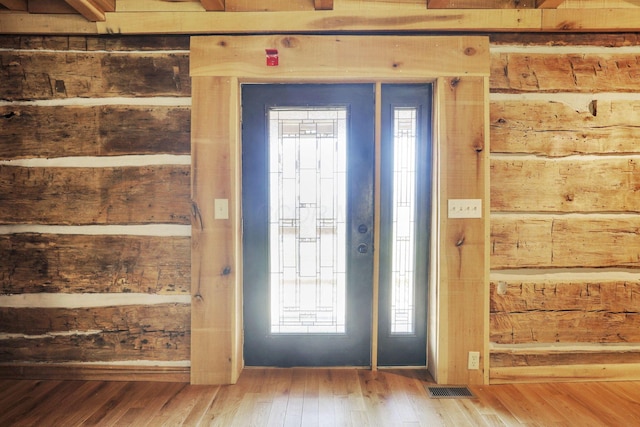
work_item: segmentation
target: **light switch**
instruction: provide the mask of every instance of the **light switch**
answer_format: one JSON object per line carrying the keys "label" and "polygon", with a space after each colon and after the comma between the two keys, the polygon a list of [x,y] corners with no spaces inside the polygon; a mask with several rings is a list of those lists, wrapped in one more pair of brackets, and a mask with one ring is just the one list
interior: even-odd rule
{"label": "light switch", "polygon": [[448,199],[448,218],[482,218],[482,199]]}
{"label": "light switch", "polygon": [[214,204],[214,215],[215,219],[227,219],[229,218],[228,207],[228,199],[215,199]]}

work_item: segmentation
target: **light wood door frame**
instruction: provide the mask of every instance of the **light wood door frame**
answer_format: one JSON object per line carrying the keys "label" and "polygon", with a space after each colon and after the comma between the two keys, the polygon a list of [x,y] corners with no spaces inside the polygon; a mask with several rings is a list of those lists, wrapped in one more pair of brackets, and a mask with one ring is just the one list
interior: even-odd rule
{"label": "light wood door frame", "polygon": [[[490,63],[488,38],[481,36],[440,37],[422,36],[271,36],[204,36],[191,38],[190,72],[192,77],[192,250],[191,383],[196,384],[231,384],[236,382],[242,370],[242,278],[240,85],[245,82],[260,83],[374,83],[378,89],[381,83],[411,83],[434,82],[432,242],[429,291],[428,326],[428,366],[436,381],[445,384],[488,384],[489,307],[488,292],[489,253],[489,195],[488,94]],[[447,219],[448,199],[481,199],[483,208],[482,219]],[[480,370],[467,370],[468,351],[480,351],[481,365]],[[269,65],[266,49],[277,50],[277,65]],[[377,317],[374,312],[373,326],[374,348]],[[380,147],[379,132],[376,138],[377,155]],[[374,308],[378,290],[374,281]],[[376,368],[375,351],[371,356]]]}

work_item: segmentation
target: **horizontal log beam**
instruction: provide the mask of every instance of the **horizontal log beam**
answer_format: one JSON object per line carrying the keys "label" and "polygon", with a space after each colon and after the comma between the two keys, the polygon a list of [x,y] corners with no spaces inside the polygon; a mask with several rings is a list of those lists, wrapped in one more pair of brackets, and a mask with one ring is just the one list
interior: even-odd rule
{"label": "horizontal log beam", "polygon": [[640,312],[620,313],[574,311],[568,310],[556,311],[548,310],[535,312],[531,311],[516,313],[490,313],[490,341],[499,344],[565,343],[640,343]]}
{"label": "horizontal log beam", "polygon": [[134,167],[106,167],[102,168],[80,167],[28,167],[0,165],[0,224],[62,224],[71,225],[104,224],[142,224],[157,223],[190,224],[191,212],[190,185],[190,167],[182,165],[158,165]]}
{"label": "horizontal log beam", "polygon": [[23,362],[102,361],[147,360],[188,360],[190,352],[190,305],[180,304],[162,304],[151,306],[95,307],[76,309],[52,308],[22,308],[0,307],[0,362],[19,361]]}
{"label": "horizontal log beam", "polygon": [[190,155],[190,107],[153,105],[143,106],[124,106],[120,105],[106,106],[37,106],[9,105],[0,107],[0,159],[45,158],[80,156],[109,156],[155,154]]}
{"label": "horizontal log beam", "polygon": [[606,267],[624,267],[637,268],[640,257],[640,218],[636,215],[566,215],[562,216],[528,215],[512,215],[491,215],[491,269],[543,268],[548,267],[560,268],[573,267],[593,268]]}
{"label": "horizontal log beam", "polygon": [[118,236],[99,236],[32,234],[0,235],[0,294],[63,293],[133,293],[190,295],[190,237]]}
{"label": "horizontal log beam", "polygon": [[77,334],[19,338],[0,339],[0,362],[97,362],[151,360],[165,361],[170,360],[188,360],[190,356],[190,332],[171,332],[156,331],[152,332],[99,332],[88,334],[81,333]]}
{"label": "horizontal log beam", "polygon": [[19,334],[27,336],[37,336],[41,338],[52,338],[58,335],[68,334],[89,335],[103,333],[124,333],[131,334],[160,332],[170,334],[182,334],[189,331],[190,325],[190,305],[173,303],[171,304],[112,306],[104,307],[70,308],[42,308],[38,307],[30,308],[0,307],[0,337],[7,341],[14,339],[4,334]]}
{"label": "horizontal log beam", "polygon": [[156,36],[152,37],[146,36],[111,37],[75,35],[71,36],[56,35],[48,36],[34,36],[4,35],[0,40],[0,48],[18,50],[26,49],[30,50],[69,51],[117,51],[121,52],[142,51],[167,51],[174,50],[189,51],[189,36],[179,35]]}
{"label": "horizontal log beam", "polygon": [[527,347],[521,344],[517,350],[510,349],[505,345],[493,345],[490,354],[490,364],[491,368],[506,367],[549,366],[558,366],[596,364],[621,364],[640,363],[640,349],[634,348],[630,345],[621,348],[616,344],[608,345],[604,344],[598,349],[578,349],[569,347],[550,349],[540,349],[535,346]]}
{"label": "horizontal log beam", "polygon": [[362,8],[355,10],[336,8],[322,12],[322,16],[317,15],[315,11],[291,12],[269,12],[269,19],[263,19],[262,12],[246,12],[230,14],[201,12],[169,11],[148,13],[128,12],[107,12],[105,21],[93,23],[78,15],[66,15],[0,14],[0,33],[7,34],[206,34],[243,34],[255,32],[301,32],[308,33],[332,31],[452,31],[456,32],[475,31],[557,32],[562,31],[632,32],[640,29],[640,9],[476,9],[439,9],[415,8],[413,4],[396,3],[393,8]]}
{"label": "horizontal log beam", "polygon": [[490,111],[491,135],[491,153],[530,154],[557,157],[581,154],[612,154],[627,155],[631,153],[640,154],[640,148],[637,143],[640,138],[640,127],[632,124],[640,122],[640,100],[630,99],[605,99],[600,95],[595,94],[591,96],[550,95],[549,100],[506,100],[492,101]]}
{"label": "horizontal log beam", "polygon": [[503,211],[514,212],[560,212],[571,213],[616,212],[629,213],[640,212],[640,198],[636,194],[640,186],[640,169],[636,160],[623,157],[617,158],[600,158],[540,159],[507,157],[491,159],[491,209],[495,212]]}
{"label": "horizontal log beam", "polygon": [[524,52],[516,53],[492,53],[490,86],[492,92],[517,93],[594,92],[640,92],[640,81],[637,77],[638,71],[637,54],[572,53],[560,54]]}
{"label": "horizontal log beam", "polygon": [[226,13],[162,12],[145,13],[127,12],[107,13],[105,22],[90,23],[81,16],[70,15],[53,17],[46,15],[19,15],[5,16],[0,13],[0,33],[9,34],[204,34],[212,33],[241,34],[256,32],[292,32],[363,31],[385,30],[390,31],[478,31],[521,31],[541,31],[541,11],[536,9],[520,10],[507,9],[495,10],[428,10],[424,7],[417,9],[413,7],[404,10],[399,3],[392,8],[369,8],[354,10],[324,10],[320,16],[315,10],[299,12],[269,12],[268,19],[264,19],[263,12],[238,12],[231,14]]}
{"label": "horizontal log beam", "polygon": [[500,344],[577,343],[640,343],[640,334],[636,332],[640,321],[640,307],[637,302],[640,291],[640,280],[570,280],[564,281],[549,279],[542,281],[508,279],[490,283],[490,309],[491,341]]}
{"label": "horizontal log beam", "polygon": [[176,96],[187,97],[191,95],[191,87],[189,75],[189,53],[149,53],[61,52],[6,52],[0,52],[0,72],[3,76],[4,84],[0,86],[0,99],[12,101],[42,99],[53,99],[129,96]]}
{"label": "horizontal log beam", "polygon": [[517,313],[555,311],[629,313],[640,313],[640,304],[636,301],[640,295],[640,279],[620,280],[605,279],[601,280],[567,280],[549,279],[542,281],[530,281],[510,279],[508,280],[492,281],[490,285],[490,313]]}

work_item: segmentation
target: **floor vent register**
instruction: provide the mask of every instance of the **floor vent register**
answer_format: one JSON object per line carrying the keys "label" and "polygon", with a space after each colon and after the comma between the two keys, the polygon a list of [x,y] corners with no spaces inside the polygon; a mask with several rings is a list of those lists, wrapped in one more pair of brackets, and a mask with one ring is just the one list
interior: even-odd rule
{"label": "floor vent register", "polygon": [[467,387],[461,386],[426,386],[430,398],[436,399],[453,398],[475,398],[475,396]]}

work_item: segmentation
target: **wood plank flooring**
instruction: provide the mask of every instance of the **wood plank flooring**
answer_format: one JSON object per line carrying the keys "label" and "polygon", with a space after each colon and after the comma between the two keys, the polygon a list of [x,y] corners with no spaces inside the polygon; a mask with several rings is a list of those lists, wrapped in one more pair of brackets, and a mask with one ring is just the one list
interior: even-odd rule
{"label": "wood plank flooring", "polygon": [[606,426],[640,425],[640,382],[568,383],[471,386],[476,399],[430,399],[424,385],[434,385],[426,372],[419,370],[385,370],[376,372],[351,369],[266,369],[248,368],[235,386],[198,386],[182,383],[71,381],[0,380],[0,426],[297,426]]}

